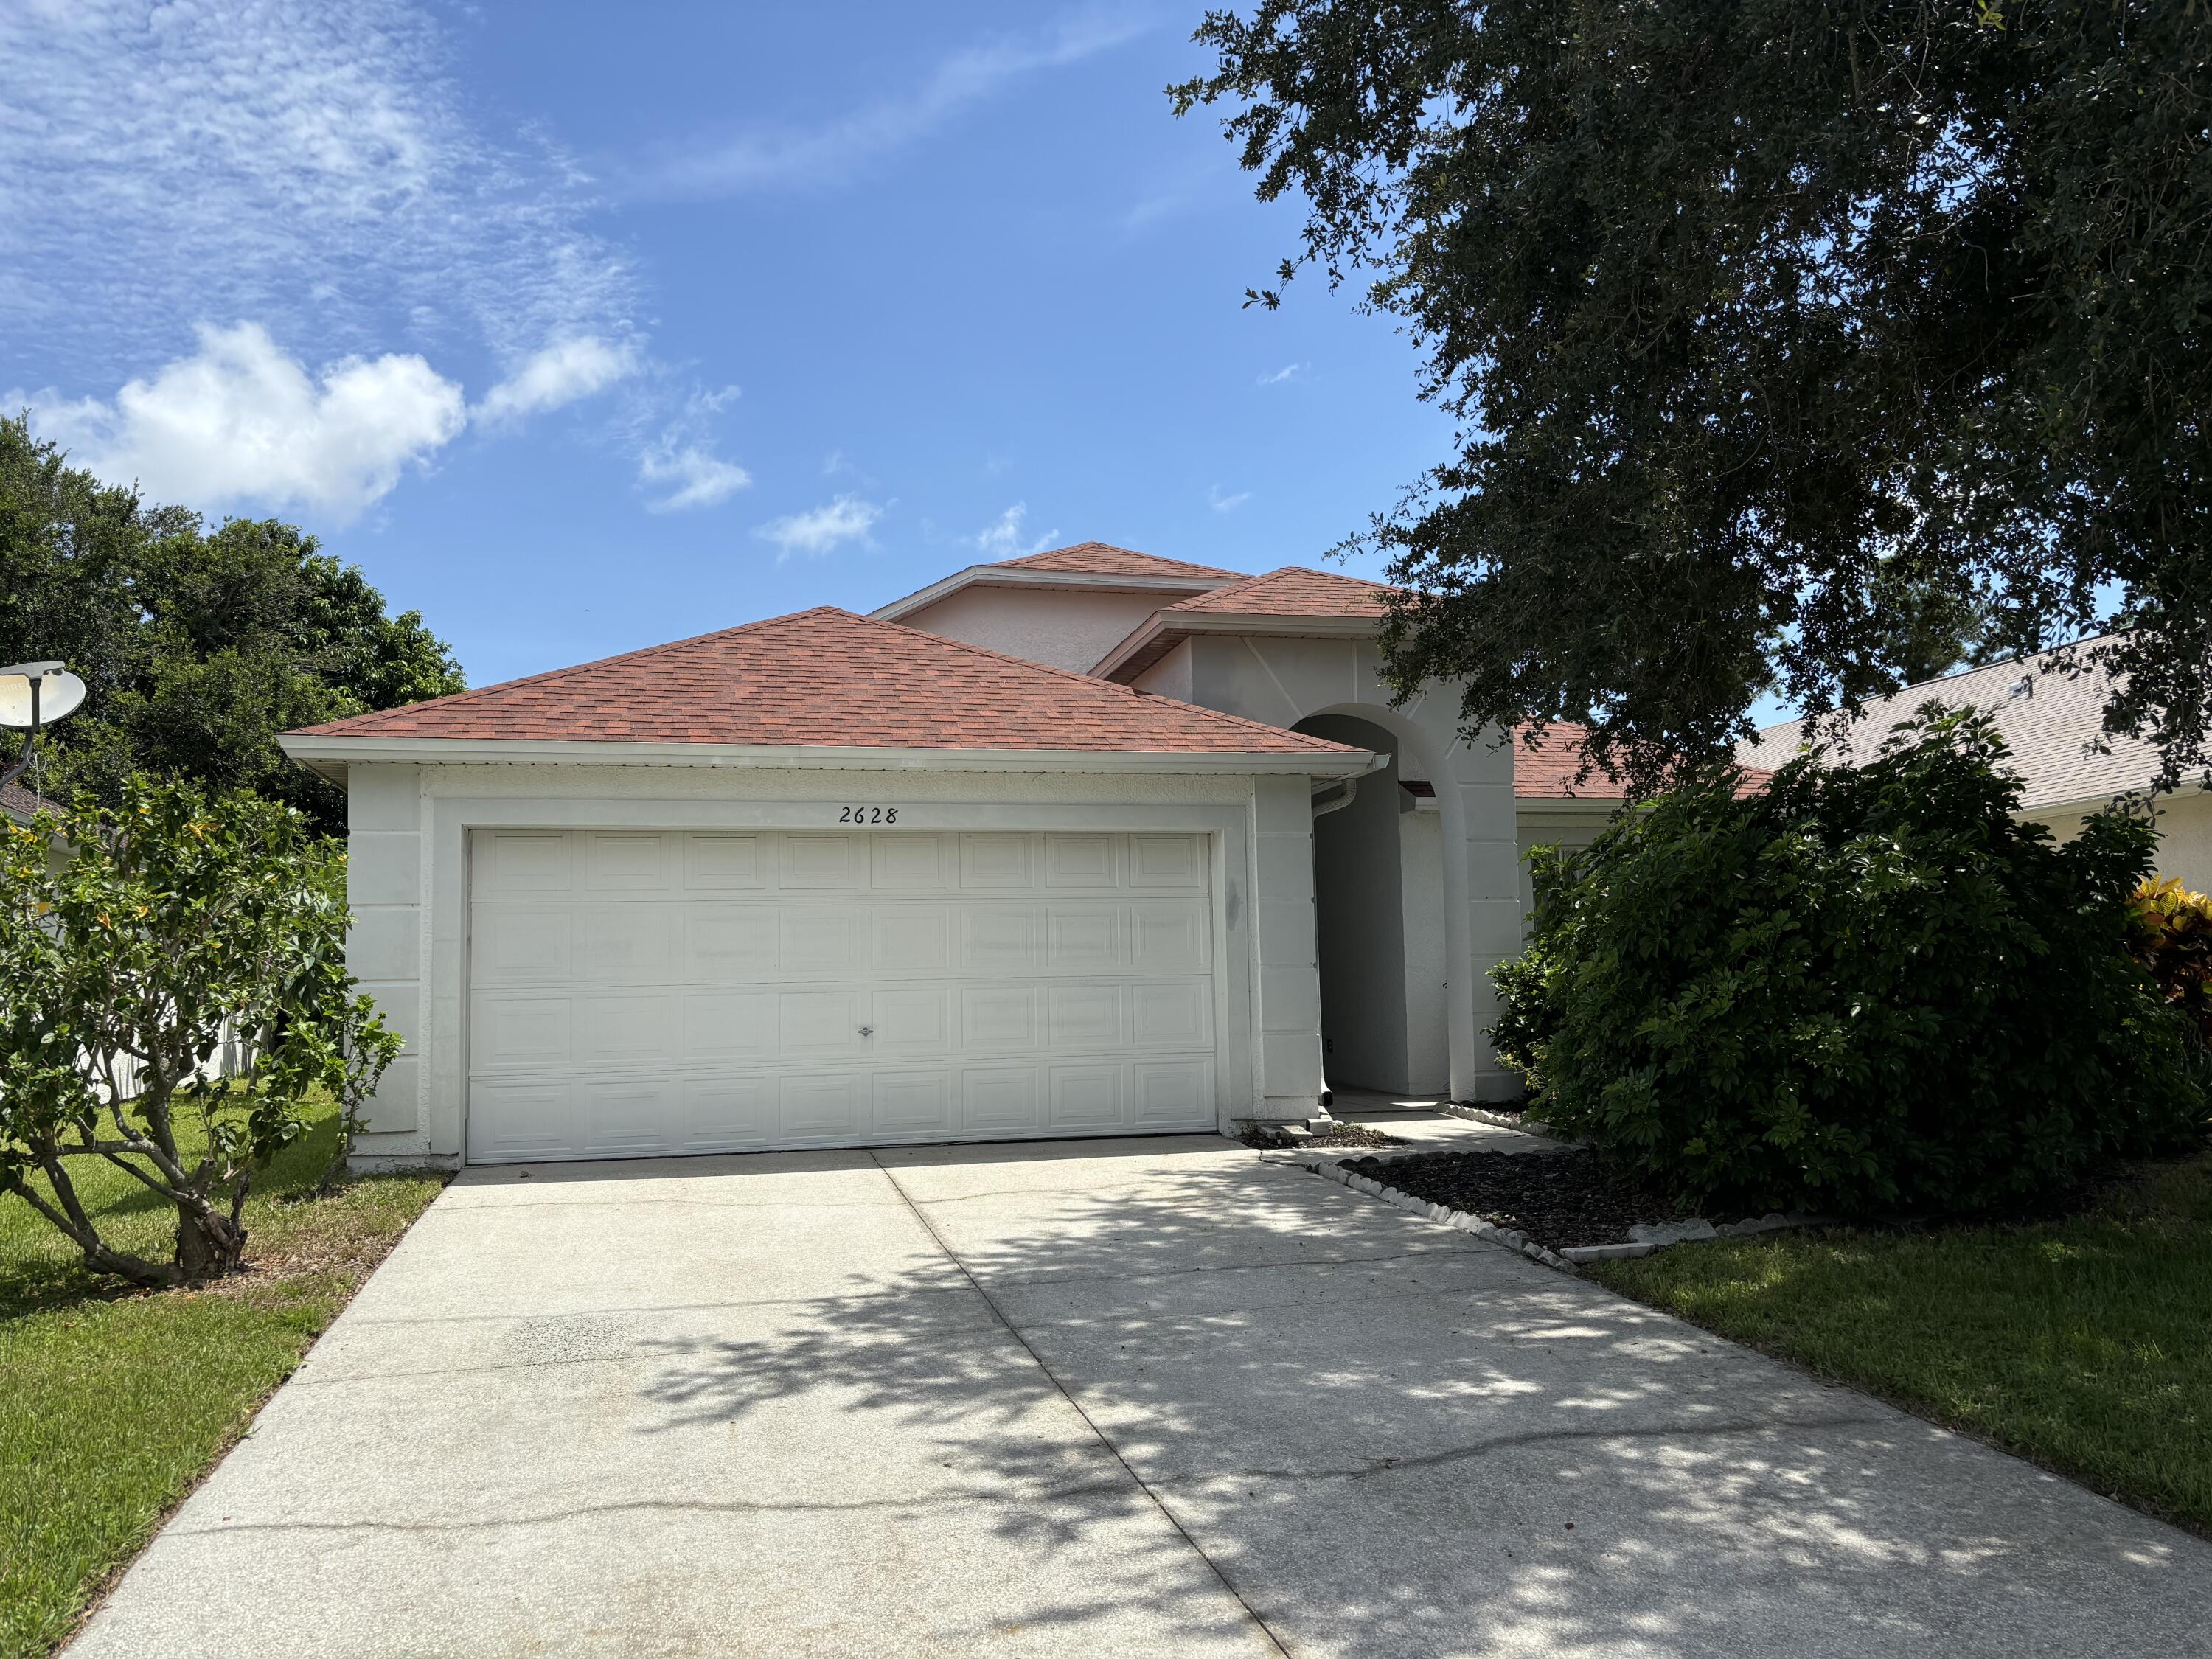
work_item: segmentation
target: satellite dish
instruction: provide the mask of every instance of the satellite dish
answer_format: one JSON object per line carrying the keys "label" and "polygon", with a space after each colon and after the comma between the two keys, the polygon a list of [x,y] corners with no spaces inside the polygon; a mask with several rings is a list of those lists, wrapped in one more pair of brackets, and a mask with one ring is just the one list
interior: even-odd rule
{"label": "satellite dish", "polygon": [[86,698],[87,684],[58,661],[41,661],[0,667],[0,727],[23,731],[52,725],[76,712]]}

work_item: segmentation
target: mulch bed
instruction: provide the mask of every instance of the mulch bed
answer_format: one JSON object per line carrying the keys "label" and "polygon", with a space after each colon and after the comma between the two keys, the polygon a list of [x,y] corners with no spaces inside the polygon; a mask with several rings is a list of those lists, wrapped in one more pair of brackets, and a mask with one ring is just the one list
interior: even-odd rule
{"label": "mulch bed", "polygon": [[1594,1150],[1578,1149],[1540,1152],[1443,1152],[1385,1160],[1369,1158],[1346,1160],[1343,1167],[1426,1201],[1467,1212],[1503,1228],[1518,1229],[1533,1241],[1551,1249],[1626,1242],[1632,1224],[1694,1219],[1659,1194],[1602,1164]]}
{"label": "mulch bed", "polygon": [[1338,1121],[1311,1135],[1295,1137],[1255,1125],[1249,1127],[1242,1136],[1244,1144],[1259,1149],[1323,1148],[1372,1148],[1407,1145],[1403,1139],[1364,1126]]}

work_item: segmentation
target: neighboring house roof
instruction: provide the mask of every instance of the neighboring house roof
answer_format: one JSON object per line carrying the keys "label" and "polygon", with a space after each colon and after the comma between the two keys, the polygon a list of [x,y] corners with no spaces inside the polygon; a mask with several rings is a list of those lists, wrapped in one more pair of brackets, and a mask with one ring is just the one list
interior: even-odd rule
{"label": "neighboring house roof", "polygon": [[1157,594],[1163,602],[1247,580],[1241,573],[1164,558],[1091,540],[1002,562],[970,566],[870,612],[878,621],[899,622],[966,587],[975,586],[1074,589]]}
{"label": "neighboring house roof", "polygon": [[[1872,757],[1894,727],[1930,701],[1975,708],[1990,715],[2025,781],[2024,807],[2044,808],[2103,800],[2148,787],[2160,764],[2156,745],[2147,739],[2104,737],[2102,720],[2112,689],[2110,674],[2100,668],[2072,676],[2051,669],[2052,651],[1924,681],[1866,704],[1860,717],[1839,741],[1814,734],[1835,758],[1858,763]],[[1769,726],[1739,748],[1740,757],[1750,763],[1775,767],[1794,757],[1804,738],[1804,720],[1796,720]],[[2109,744],[2111,753],[2093,752],[2100,743]]]}
{"label": "neighboring house roof", "polygon": [[1091,671],[1103,678],[1126,682],[1146,672],[1183,640],[1201,633],[1256,633],[1351,636],[1371,634],[1381,621],[1383,604],[1392,590],[1380,584],[1301,567],[1286,567],[1196,595],[1161,608],[1109,652]]}
{"label": "neighboring house roof", "polygon": [[[1588,727],[1574,722],[1554,722],[1544,729],[1530,747],[1527,742],[1529,725],[1513,727],[1514,791],[1516,799],[1620,800],[1624,790],[1611,774],[1594,768],[1588,778],[1577,781],[1583,764]],[[1754,793],[1771,779],[1771,770],[1738,763],[1743,775],[1737,790],[1739,796]]]}
{"label": "neighboring house roof", "polygon": [[42,805],[50,805],[19,781],[12,781],[0,787],[0,811],[18,821],[27,823],[33,817]]}
{"label": "neighboring house roof", "polygon": [[824,606],[402,708],[375,712],[289,733],[287,747],[304,758],[336,757],[368,741],[685,745],[779,750],[976,750],[1183,757],[1276,757],[1334,774],[1365,763],[1364,751]]}

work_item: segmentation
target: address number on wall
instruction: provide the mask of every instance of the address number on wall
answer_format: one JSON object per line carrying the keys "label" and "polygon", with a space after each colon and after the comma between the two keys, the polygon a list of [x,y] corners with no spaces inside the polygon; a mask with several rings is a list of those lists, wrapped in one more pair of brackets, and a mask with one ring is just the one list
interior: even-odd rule
{"label": "address number on wall", "polygon": [[899,809],[895,806],[847,806],[841,809],[840,823],[865,824],[894,824],[897,823]]}

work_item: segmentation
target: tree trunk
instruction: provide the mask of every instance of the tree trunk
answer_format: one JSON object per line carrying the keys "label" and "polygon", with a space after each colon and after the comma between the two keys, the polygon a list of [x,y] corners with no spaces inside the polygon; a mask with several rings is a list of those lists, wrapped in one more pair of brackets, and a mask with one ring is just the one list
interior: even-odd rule
{"label": "tree trunk", "polygon": [[199,1284],[235,1271],[241,1261],[247,1230],[210,1208],[179,1204],[175,1261],[179,1277],[186,1284]]}

